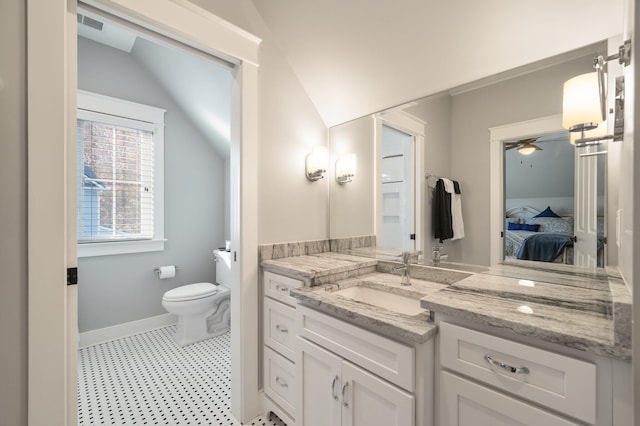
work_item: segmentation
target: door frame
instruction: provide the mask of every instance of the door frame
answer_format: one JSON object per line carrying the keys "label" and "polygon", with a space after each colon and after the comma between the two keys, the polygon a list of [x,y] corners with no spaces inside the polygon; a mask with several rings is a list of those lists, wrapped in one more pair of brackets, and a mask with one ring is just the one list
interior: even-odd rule
{"label": "door frame", "polygon": [[374,131],[375,143],[374,156],[375,160],[374,175],[375,179],[374,208],[375,235],[382,235],[382,178],[381,174],[382,164],[379,154],[382,146],[382,127],[385,125],[408,134],[414,137],[414,218],[415,226],[414,231],[416,235],[415,250],[421,250],[426,253],[424,245],[426,239],[423,234],[425,228],[424,224],[425,198],[424,196],[426,181],[424,177],[425,122],[400,110],[393,109],[374,115]]}
{"label": "door frame", "polygon": [[[77,286],[66,286],[66,268],[77,266],[75,224],[75,139],[77,68],[76,0],[27,0],[27,70],[28,240],[28,412],[29,424],[77,425]],[[240,422],[247,422],[258,415],[258,355],[257,168],[258,137],[257,133],[258,49],[261,39],[184,0],[84,0],[87,4],[192,47],[236,64],[236,69],[232,103],[231,181],[237,195],[232,201],[231,245],[237,260],[231,275],[240,284],[232,289],[232,357],[241,361],[232,364],[232,380],[239,386],[232,387],[232,413]]]}
{"label": "door frame", "polygon": [[521,139],[546,134],[566,132],[562,125],[562,114],[545,117],[489,128],[490,136],[490,235],[489,239],[490,245],[490,266],[503,262],[504,248],[504,239],[501,234],[504,230],[504,154],[503,143],[508,140]]}

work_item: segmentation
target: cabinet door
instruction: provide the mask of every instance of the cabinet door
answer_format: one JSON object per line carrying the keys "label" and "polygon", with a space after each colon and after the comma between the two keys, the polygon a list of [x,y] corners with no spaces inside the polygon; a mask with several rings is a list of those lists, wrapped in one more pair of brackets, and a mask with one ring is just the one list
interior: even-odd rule
{"label": "cabinet door", "polygon": [[340,378],[342,360],[335,355],[302,338],[298,337],[300,348],[296,365],[298,369],[298,404],[296,408],[296,425],[301,426],[339,426],[341,422],[340,390],[342,385]]}
{"label": "cabinet door", "polygon": [[565,426],[577,424],[543,410],[447,372],[441,372],[440,393],[440,416],[441,424],[453,426],[510,426],[525,425],[536,426],[540,425],[549,426]]}
{"label": "cabinet door", "polygon": [[341,398],[342,408],[342,426],[415,426],[415,405],[414,396],[376,376],[344,360],[342,366],[342,376]]}

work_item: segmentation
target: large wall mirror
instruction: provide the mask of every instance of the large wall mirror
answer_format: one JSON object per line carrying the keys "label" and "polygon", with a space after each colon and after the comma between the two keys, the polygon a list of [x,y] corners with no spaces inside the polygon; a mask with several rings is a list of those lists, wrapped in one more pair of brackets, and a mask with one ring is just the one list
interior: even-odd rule
{"label": "large wall mirror", "polygon": [[[589,243],[589,260],[580,259],[580,266],[597,267],[617,263],[617,249],[608,236],[615,233],[616,198],[607,196],[618,183],[616,144],[609,141],[609,155],[579,156],[559,122],[562,112],[563,82],[577,75],[592,71],[593,56],[608,52],[605,41],[437,94],[417,99],[413,102],[330,128],[330,152],[331,164],[347,153],[353,153],[357,159],[357,172],[351,183],[339,184],[330,174],[330,238],[340,238],[361,235],[376,235],[380,249],[417,249],[423,251],[425,259],[431,259],[432,247],[440,244],[449,261],[477,265],[489,265],[517,257],[518,246],[511,240],[507,243],[506,231],[536,232],[509,228],[509,222],[526,225],[538,225],[537,232],[554,233],[560,228],[550,219],[536,218],[556,215],[566,222],[561,230],[570,240],[555,261],[579,265],[575,237],[588,219],[589,235],[578,238],[579,243]],[[433,200],[434,187],[441,177],[458,182],[463,214],[464,238],[440,240],[434,239]],[[555,124],[508,137],[492,141],[491,129],[517,127],[514,123],[534,123],[546,120]],[[609,79],[621,70],[611,68]],[[533,152],[526,154],[527,138]],[[391,211],[402,211],[402,218]],[[608,149],[599,146],[592,151]]]}

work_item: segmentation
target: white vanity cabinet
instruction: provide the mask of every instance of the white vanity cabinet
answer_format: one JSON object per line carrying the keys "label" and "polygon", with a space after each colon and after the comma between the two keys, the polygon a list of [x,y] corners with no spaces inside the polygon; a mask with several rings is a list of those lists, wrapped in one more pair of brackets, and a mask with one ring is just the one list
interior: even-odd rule
{"label": "white vanity cabinet", "polygon": [[290,289],[303,286],[303,282],[292,278],[265,271],[263,275],[264,296],[263,301],[263,338],[264,342],[263,355],[263,370],[264,410],[268,412],[273,412],[277,415],[289,426],[293,426],[295,418],[295,402],[297,391],[296,369],[295,364],[296,342],[296,301],[289,293]]}
{"label": "white vanity cabinet", "polygon": [[586,360],[580,359],[479,331],[440,321],[437,349],[438,356],[437,371],[438,392],[437,397],[437,418],[439,424],[455,426],[487,426],[519,424],[524,425],[609,425],[625,424],[615,420],[612,398],[615,394],[613,378],[621,365],[609,359],[593,356],[591,361],[585,354]]}
{"label": "white vanity cabinet", "polygon": [[433,342],[429,341],[416,347],[408,346],[303,306],[298,306],[298,349],[296,362],[298,385],[298,396],[296,408],[296,426],[397,426],[432,425],[433,413],[432,409],[433,387],[432,375],[424,372],[433,370]]}

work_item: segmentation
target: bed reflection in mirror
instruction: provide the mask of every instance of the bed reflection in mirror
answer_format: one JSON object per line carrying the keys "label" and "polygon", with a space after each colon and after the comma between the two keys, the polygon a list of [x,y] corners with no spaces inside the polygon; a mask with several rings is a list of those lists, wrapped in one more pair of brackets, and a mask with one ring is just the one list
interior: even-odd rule
{"label": "bed reflection in mirror", "polygon": [[[522,140],[504,142],[504,260],[526,260],[559,263],[573,265],[589,262],[594,266],[603,267],[605,263],[605,196],[604,191],[605,157],[585,158],[576,155],[574,146],[570,144],[568,131]],[[594,163],[594,167],[586,167],[589,175],[585,178],[592,183],[590,191],[596,197],[590,197],[596,203],[587,204],[580,202],[580,197],[576,197],[576,180],[585,176],[576,177],[576,173],[585,170],[585,161]],[[591,226],[575,226],[587,221]]]}

